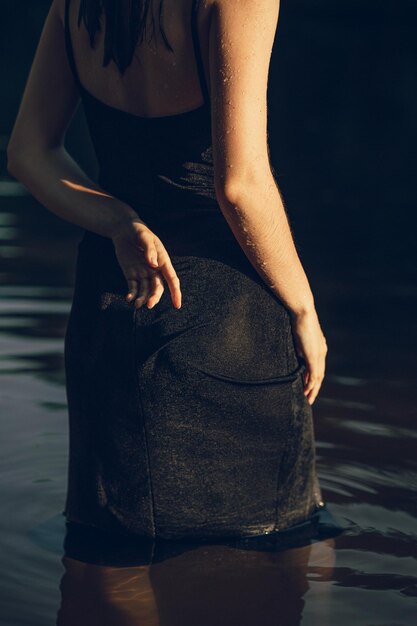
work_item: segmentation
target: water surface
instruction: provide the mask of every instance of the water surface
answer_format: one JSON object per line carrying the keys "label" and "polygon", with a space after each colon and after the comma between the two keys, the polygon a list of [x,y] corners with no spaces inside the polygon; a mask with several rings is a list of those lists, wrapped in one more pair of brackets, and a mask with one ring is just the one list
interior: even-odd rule
{"label": "water surface", "polygon": [[[0,428],[0,545],[2,566],[0,576],[0,603],[3,626],[120,624],[226,626],[257,624],[365,626],[413,626],[417,621],[417,483],[415,383],[413,341],[417,330],[412,308],[403,307],[403,301],[415,303],[416,291],[410,276],[383,281],[369,268],[354,276],[340,268],[313,273],[319,307],[329,346],[327,375],[314,406],[318,471],[328,511],[344,532],[327,539],[279,550],[268,544],[209,545],[131,546],[111,544],[106,536],[68,537],[64,556],[65,525],[62,513],[66,486],[68,428],[63,361],[63,339],[71,301],[78,230],[69,228],[24,195],[11,196],[12,186],[5,191],[0,206],[0,230],[2,256],[0,294],[1,415]],[[368,296],[371,279],[375,297]],[[401,307],[401,316],[393,316]]]}

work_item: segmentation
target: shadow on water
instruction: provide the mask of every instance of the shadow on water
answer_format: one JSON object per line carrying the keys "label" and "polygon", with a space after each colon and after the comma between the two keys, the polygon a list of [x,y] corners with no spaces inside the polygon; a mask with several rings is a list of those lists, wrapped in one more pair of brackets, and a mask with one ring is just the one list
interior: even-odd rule
{"label": "shadow on water", "polygon": [[283,3],[280,35],[272,67],[271,110],[271,151],[304,265],[311,282],[329,346],[326,377],[314,407],[318,475],[326,504],[317,521],[315,538],[308,528],[300,546],[270,537],[210,544],[118,540],[88,529],[66,528],[62,514],[66,484],[68,434],[63,355],[63,339],[71,302],[78,229],[52,216],[5,175],[0,181],[0,490],[0,622],[2,626],[95,625],[263,625],[414,626],[417,622],[417,560],[416,299],[417,263],[412,255],[415,233],[411,219],[417,200],[410,146],[416,139],[415,52],[410,49],[416,15],[403,4],[396,12],[394,4],[369,2],[359,21],[346,9],[318,10],[324,1],[310,4],[307,13],[303,2]]}

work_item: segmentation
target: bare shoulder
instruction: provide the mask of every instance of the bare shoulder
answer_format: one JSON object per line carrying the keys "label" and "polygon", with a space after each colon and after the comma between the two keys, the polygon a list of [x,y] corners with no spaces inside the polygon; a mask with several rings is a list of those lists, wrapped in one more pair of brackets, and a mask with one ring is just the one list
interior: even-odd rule
{"label": "bare shoulder", "polygon": [[277,26],[280,6],[279,0],[210,0],[211,8],[211,19],[212,43],[218,56],[225,62],[235,66],[244,61],[248,62],[251,57],[259,62],[259,71],[267,69],[269,62]]}
{"label": "bare shoulder", "polygon": [[[211,9],[216,13],[220,13],[226,16],[241,19],[255,18],[257,24],[268,24],[272,28],[277,21],[280,5],[280,0],[202,0],[201,4]],[[247,25],[251,27],[251,23]]]}

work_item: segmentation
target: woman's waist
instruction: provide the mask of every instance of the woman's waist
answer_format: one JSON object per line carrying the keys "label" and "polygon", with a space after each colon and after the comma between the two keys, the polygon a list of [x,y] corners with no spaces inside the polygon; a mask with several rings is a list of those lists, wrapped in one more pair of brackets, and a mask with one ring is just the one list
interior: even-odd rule
{"label": "woman's waist", "polygon": [[[183,204],[179,206],[155,204],[136,203],[125,196],[122,200],[131,207],[154,234],[159,237],[164,245],[181,246],[193,246],[198,243],[211,245],[226,243],[238,245],[235,237],[218,204],[211,202],[189,205]],[[86,230],[84,237],[96,245],[106,245],[105,241],[109,238],[101,236]]]}
{"label": "woman's waist", "polygon": [[[201,223],[195,228],[188,222],[165,225],[156,224],[154,219],[143,219],[145,223],[149,228],[161,241],[170,256],[177,255],[205,256],[222,259],[232,258],[241,259],[244,264],[249,262],[241,247],[228,226],[221,226],[213,224],[205,224]],[[114,249],[112,239],[84,228],[76,248],[91,251],[91,255],[100,254],[102,259],[107,254],[113,257]]]}

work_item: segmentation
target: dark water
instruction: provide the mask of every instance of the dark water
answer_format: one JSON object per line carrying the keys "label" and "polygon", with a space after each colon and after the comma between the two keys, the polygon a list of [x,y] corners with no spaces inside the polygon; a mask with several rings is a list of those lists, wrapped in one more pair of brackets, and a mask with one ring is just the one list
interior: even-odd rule
{"label": "dark water", "polygon": [[[417,622],[417,266],[415,255],[415,160],[417,95],[415,29],[417,11],[411,2],[338,2],[294,0],[282,3],[279,31],[271,66],[270,101],[270,140],[273,165],[290,214],[299,251],[311,283],[329,347],[326,378],[314,406],[318,472],[329,517],[321,517],[321,528],[334,524],[344,531],[311,544],[275,549],[269,542],[197,546],[113,545],[106,536],[66,536],[63,511],[66,482],[68,431],[63,362],[63,339],[71,301],[77,229],[51,215],[0,173],[0,626],[94,625],[195,626],[415,626]],[[26,7],[34,18],[19,24],[29,36],[25,60],[15,53],[16,29],[2,21],[5,41],[17,63],[4,65],[9,86],[28,66],[48,2],[39,2],[39,10],[26,0],[9,6],[11,11]],[[1,118],[0,152],[4,149],[21,86],[8,90]],[[91,164],[80,117],[69,134],[69,144],[84,165]]]}
{"label": "dark water", "polygon": [[[0,235],[3,240],[0,295],[1,388],[0,487],[1,613],[3,626],[64,624],[137,625],[316,625],[413,626],[417,615],[417,487],[415,380],[413,339],[417,324],[401,301],[416,298],[415,284],[385,282],[373,310],[369,301],[369,272],[357,277],[321,272],[316,290],[329,343],[328,372],[315,406],[318,471],[328,511],[343,533],[313,543],[275,551],[267,544],[176,546],[170,551],[164,546],[114,545],[104,536],[67,537],[64,559],[64,521],[61,513],[64,503],[67,454],[67,420],[63,363],[63,336],[70,305],[76,237],[56,219],[26,197],[2,197],[0,217]],[[2,187],[5,195],[19,190],[12,183]],[[398,341],[397,327],[408,328],[402,341]]]}

